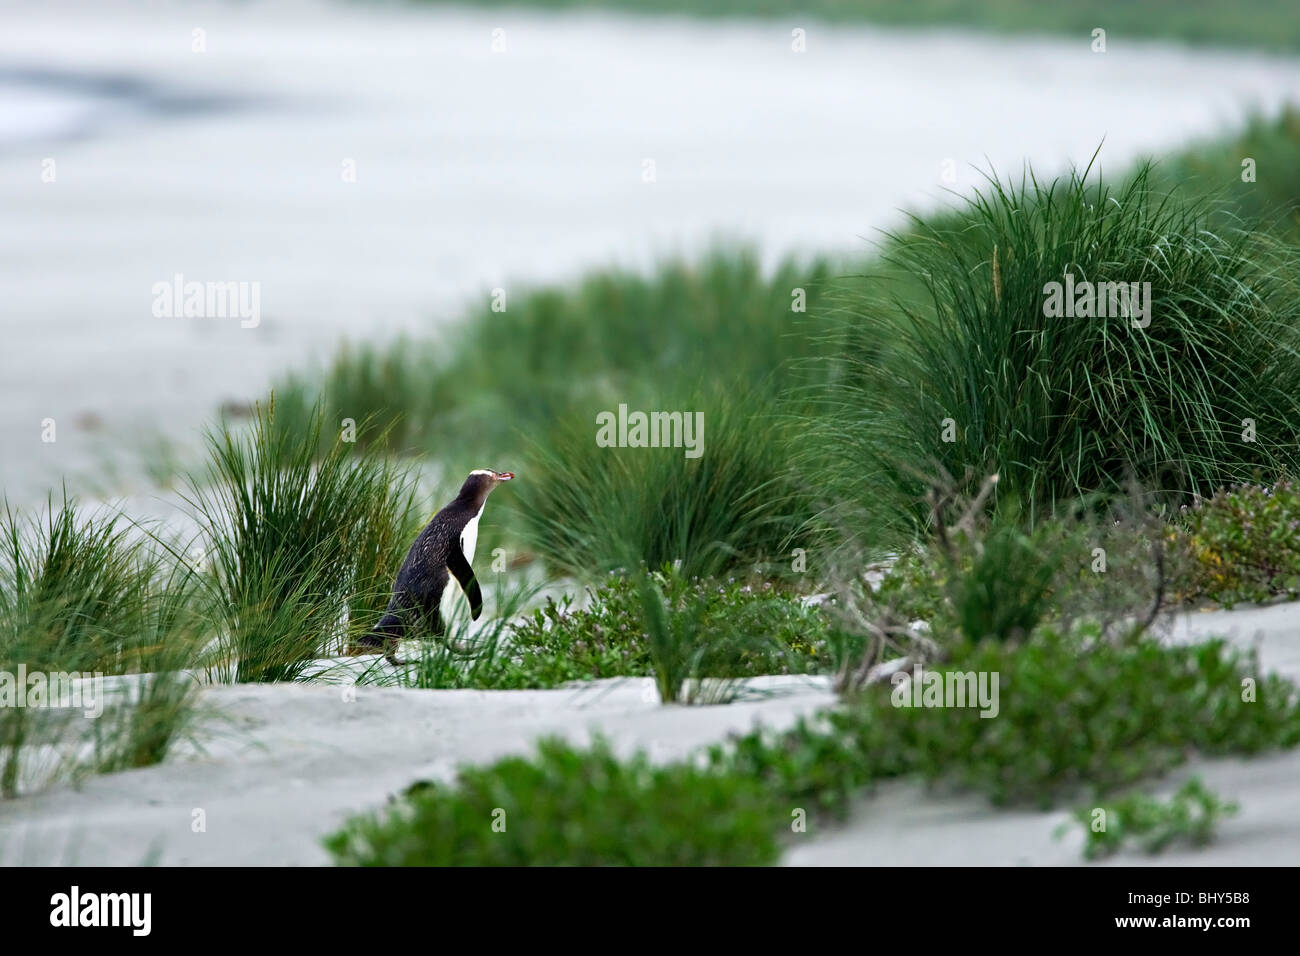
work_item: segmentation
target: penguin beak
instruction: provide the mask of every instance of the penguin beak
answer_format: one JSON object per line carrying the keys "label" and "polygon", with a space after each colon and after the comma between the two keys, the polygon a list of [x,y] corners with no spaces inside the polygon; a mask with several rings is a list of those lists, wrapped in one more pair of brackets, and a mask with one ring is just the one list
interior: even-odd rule
{"label": "penguin beak", "polygon": [[510,480],[514,478],[514,474],[509,472],[499,472],[495,474],[498,481],[506,481]]}

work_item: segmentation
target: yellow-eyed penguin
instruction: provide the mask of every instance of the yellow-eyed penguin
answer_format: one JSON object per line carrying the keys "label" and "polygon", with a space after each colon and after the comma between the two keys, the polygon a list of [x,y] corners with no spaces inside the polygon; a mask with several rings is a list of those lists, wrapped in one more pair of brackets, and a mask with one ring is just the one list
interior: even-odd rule
{"label": "yellow-eyed penguin", "polygon": [[482,612],[482,594],[472,568],[477,541],[478,525],[488,496],[499,483],[513,479],[513,473],[478,469],[469,474],[455,499],[438,512],[420,534],[410,549],[397,575],[392,597],[382,618],[358,643],[372,647],[383,647],[389,660],[396,664],[395,654],[398,640],[427,633],[440,637],[446,632],[441,600],[450,576],[454,576],[469,602],[472,618],[476,621]]}

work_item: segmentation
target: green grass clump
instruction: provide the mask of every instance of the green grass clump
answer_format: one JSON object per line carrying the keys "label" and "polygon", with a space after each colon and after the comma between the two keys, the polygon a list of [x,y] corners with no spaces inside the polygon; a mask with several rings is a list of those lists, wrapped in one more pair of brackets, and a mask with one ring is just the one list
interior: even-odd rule
{"label": "green grass clump", "polygon": [[[1000,474],[998,496],[1044,507],[1097,492],[1114,493],[1131,478],[1156,493],[1202,492],[1260,469],[1277,472],[1297,459],[1296,422],[1300,420],[1300,307],[1293,280],[1300,271],[1300,249],[1247,229],[1206,227],[1212,204],[1167,198],[1152,191],[1145,166],[1117,190],[1079,170],[1066,179],[1043,184],[1029,175],[1016,187],[992,179],[988,190],[973,197],[961,214],[931,223],[915,220],[912,231],[895,237],[889,260],[926,287],[925,300],[866,297],[850,334],[849,353],[860,357],[828,395],[828,410],[806,459],[820,464],[824,487],[834,484],[864,513],[918,510],[928,474]],[[1068,272],[1077,280],[1151,283],[1150,325],[1135,329],[1129,318],[1045,317],[1046,283],[1063,281]]]}
{"label": "green grass clump", "polygon": [[1129,841],[1139,842],[1146,853],[1158,854],[1180,839],[1196,847],[1205,846],[1213,840],[1216,827],[1223,818],[1235,815],[1239,808],[1237,804],[1224,801],[1206,787],[1199,778],[1192,778],[1165,803],[1141,794],[1127,796],[1103,807],[1086,807],[1076,810],[1075,819],[1083,828],[1086,840],[1083,851],[1085,858],[1091,860],[1113,855]]}
{"label": "green grass clump", "polygon": [[65,498],[60,507],[49,501],[45,518],[26,521],[7,507],[4,524],[3,584],[0,588],[0,619],[4,629],[0,642],[8,656],[25,661],[32,669],[88,670],[119,674],[145,620],[152,573],[129,527],[111,515],[81,517],[74,502]]}
{"label": "green grass clump", "polygon": [[210,434],[211,462],[205,474],[192,481],[188,499],[201,530],[203,578],[213,594],[224,650],[219,673],[238,682],[291,680],[300,675],[307,664],[371,627],[386,603],[396,571],[417,531],[412,489],[403,474],[377,451],[347,442],[340,431],[323,457],[317,457],[325,427],[324,416],[314,412],[305,429],[290,428],[278,421],[274,398],[268,407],[260,407],[250,430],[241,434],[225,426]]}
{"label": "green grass clump", "polygon": [[1184,600],[1207,599],[1230,607],[1239,602],[1265,603],[1280,598],[1300,598],[1300,490],[1292,479],[1284,478],[1270,487],[1246,483],[1217,490],[1213,496],[1182,508],[1170,530],[1171,543],[1183,553],[1182,572],[1174,586]]}
{"label": "green grass clump", "polygon": [[1030,635],[1050,611],[1052,586],[1058,578],[1062,562],[1061,539],[1051,534],[1055,529],[1050,525],[1040,526],[1036,533],[1025,531],[1013,521],[1002,519],[984,534],[977,547],[968,547],[968,566],[962,569],[957,551],[950,555],[947,594],[959,632],[967,641],[974,643],[990,638],[998,640],[1021,640]]}
{"label": "green grass clump", "polygon": [[674,564],[687,576],[710,576],[767,562],[771,572],[790,567],[789,555],[815,514],[815,499],[790,471],[788,453],[789,426],[747,393],[725,394],[714,392],[663,404],[634,406],[703,413],[703,439],[700,457],[686,458],[683,448],[600,447],[596,442],[598,406],[552,432],[544,450],[538,446],[527,482],[519,483],[520,510],[528,543],[553,569],[588,581],[610,570]]}
{"label": "green grass clump", "polygon": [[[181,671],[197,663],[205,634],[191,571],[171,566],[147,537],[118,516],[106,512],[87,516],[67,497],[58,505],[51,501],[43,518],[25,519],[7,507],[0,531],[0,671],[15,679],[21,668],[50,682],[76,674],[93,697],[55,707],[0,706],[0,795],[7,796],[47,783],[64,771],[145,766],[159,761],[192,725],[195,683]],[[125,681],[130,689],[116,694],[96,685],[95,676]],[[87,717],[96,700],[103,713]]]}
{"label": "green grass clump", "polygon": [[325,842],[339,864],[384,866],[655,865],[760,865],[774,862],[778,854],[773,803],[753,781],[679,764],[656,768],[642,753],[621,761],[600,739],[584,750],[555,739],[542,741],[534,758],[510,757],[483,768],[462,768],[454,785],[417,784],[383,815],[355,818]]}

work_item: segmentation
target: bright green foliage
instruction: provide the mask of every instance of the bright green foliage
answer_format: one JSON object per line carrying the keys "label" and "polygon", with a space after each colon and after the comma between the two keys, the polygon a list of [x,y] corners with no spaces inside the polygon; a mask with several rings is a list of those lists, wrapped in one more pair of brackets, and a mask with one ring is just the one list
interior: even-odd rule
{"label": "bright green foliage", "polygon": [[1300,596],[1300,489],[1292,479],[1284,478],[1270,487],[1246,483],[1216,490],[1213,496],[1182,509],[1170,532],[1170,540],[1185,555],[1184,572],[1177,582],[1178,593],[1187,600],[1205,598],[1229,606],[1242,601],[1261,603],[1282,597],[1293,598]]}
{"label": "bright green foliage", "polygon": [[[1141,794],[1127,796],[1103,807],[1085,807],[1077,810],[1074,816],[1085,832],[1084,856],[1090,860],[1110,856],[1118,851],[1128,842],[1138,842],[1148,854],[1158,854],[1179,839],[1197,847],[1206,845],[1213,840],[1216,827],[1221,819],[1235,815],[1239,808],[1237,804],[1223,801],[1205,786],[1199,778],[1192,778],[1165,803]],[[1098,810],[1104,811],[1104,818],[1098,817]],[[1097,824],[1104,819],[1104,827]]]}
{"label": "bright green foliage", "polygon": [[388,866],[649,865],[760,865],[774,862],[779,850],[775,834],[779,811],[754,781],[679,764],[655,768],[642,753],[622,761],[599,739],[588,749],[577,749],[560,740],[542,741],[534,758],[510,757],[483,768],[462,768],[454,785],[416,784],[392,809],[374,818],[357,818],[325,842],[338,863]]}

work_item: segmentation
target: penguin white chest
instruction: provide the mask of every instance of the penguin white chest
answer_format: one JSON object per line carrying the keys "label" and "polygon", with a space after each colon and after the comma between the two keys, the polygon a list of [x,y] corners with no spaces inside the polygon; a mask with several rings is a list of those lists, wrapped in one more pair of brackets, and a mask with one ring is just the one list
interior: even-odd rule
{"label": "penguin white chest", "polygon": [[[440,603],[440,610],[444,621],[449,622],[457,618],[462,608],[467,608],[468,604],[461,588],[454,575],[448,574],[448,585],[444,589]],[[476,548],[478,527],[483,510],[481,507],[479,512],[466,523],[460,535],[459,543],[461,551],[472,568]]]}
{"label": "penguin white chest", "polygon": [[461,549],[466,559],[471,565],[474,559],[477,540],[479,522],[484,509],[481,505],[477,514],[468,521],[461,532],[460,541]]}

